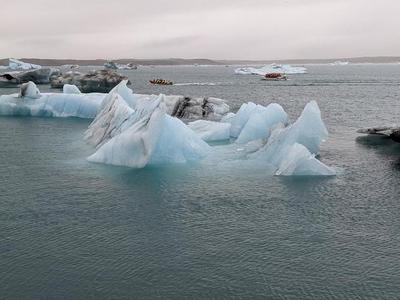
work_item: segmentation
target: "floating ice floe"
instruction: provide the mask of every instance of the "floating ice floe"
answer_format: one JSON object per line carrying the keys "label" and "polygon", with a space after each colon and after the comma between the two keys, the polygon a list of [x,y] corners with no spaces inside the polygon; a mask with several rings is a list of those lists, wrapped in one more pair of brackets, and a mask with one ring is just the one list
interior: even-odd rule
{"label": "floating ice floe", "polygon": [[24,70],[35,69],[39,69],[42,67],[39,65],[33,64],[24,62],[16,59],[10,58],[9,59],[9,69],[16,70]]}
{"label": "floating ice floe", "polygon": [[395,125],[385,126],[381,126],[366,128],[361,129],[357,130],[357,133],[359,133],[371,135],[379,135],[386,136],[390,138],[394,141],[396,142],[400,142],[400,126],[393,124]]}
{"label": "floating ice floe", "polygon": [[303,74],[307,73],[307,69],[304,67],[296,67],[289,65],[285,65],[271,64],[272,65],[267,65],[260,68],[250,67],[243,67],[235,69],[235,74],[244,75],[264,75],[272,73],[294,74]]}

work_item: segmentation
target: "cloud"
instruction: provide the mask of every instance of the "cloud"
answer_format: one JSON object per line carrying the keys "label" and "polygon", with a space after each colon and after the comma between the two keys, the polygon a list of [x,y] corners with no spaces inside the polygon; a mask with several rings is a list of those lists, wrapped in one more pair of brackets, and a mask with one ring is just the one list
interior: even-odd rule
{"label": "cloud", "polygon": [[40,0],[33,1],[13,0],[2,4],[0,15],[3,24],[0,28],[0,57],[102,58],[135,57],[141,58],[194,57],[237,59],[317,58],[328,57],[370,55],[400,55],[400,34],[398,30],[400,23],[397,13],[400,9],[400,2],[396,0],[283,0],[204,0],[200,1],[178,0],[155,0],[151,1],[133,0],[70,0],[66,1]]}

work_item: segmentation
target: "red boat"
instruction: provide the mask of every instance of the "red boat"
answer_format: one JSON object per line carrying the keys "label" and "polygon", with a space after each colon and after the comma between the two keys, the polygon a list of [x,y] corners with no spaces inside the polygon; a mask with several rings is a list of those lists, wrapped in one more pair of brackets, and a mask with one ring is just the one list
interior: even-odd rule
{"label": "red boat", "polygon": [[265,76],[261,79],[266,80],[271,80],[275,81],[282,80],[287,80],[287,76],[285,74],[279,73],[267,73],[269,74],[265,74]]}

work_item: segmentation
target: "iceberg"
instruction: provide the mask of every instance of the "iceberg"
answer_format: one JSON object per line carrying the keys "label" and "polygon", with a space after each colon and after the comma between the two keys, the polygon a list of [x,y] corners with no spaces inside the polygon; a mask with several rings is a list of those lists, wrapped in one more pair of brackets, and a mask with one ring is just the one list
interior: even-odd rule
{"label": "iceberg", "polygon": [[[243,104],[236,114],[226,113],[219,122],[211,120],[197,120],[187,125],[173,115],[188,116],[181,101],[191,102],[182,96],[148,95],[135,94],[128,88],[126,79],[120,83],[107,94],[96,93],[82,94],[76,86],[68,85],[64,87],[64,93],[41,93],[33,82],[24,83],[19,94],[6,95],[0,96],[0,115],[13,115],[28,116],[93,118],[92,122],[85,133],[85,141],[94,147],[94,153],[88,157],[88,161],[107,164],[140,168],[150,165],[172,163],[183,163],[200,160],[207,156],[212,158],[208,162],[222,161],[227,156],[224,166],[255,166],[265,168],[265,172],[271,172],[277,176],[307,175],[331,176],[336,174],[335,170],[327,166],[316,158],[320,145],[328,136],[328,132],[322,120],[319,108],[315,101],[308,103],[294,124],[288,125],[288,116],[280,105],[273,103],[265,107],[251,102]],[[209,117],[226,111],[225,103],[222,99],[196,98],[192,108],[201,109],[198,113],[189,112],[194,116]],[[212,147],[207,142],[229,140],[236,137],[236,142]],[[209,103],[216,106],[208,114],[202,105],[206,107]]]}
{"label": "iceberg", "polygon": [[330,65],[335,66],[344,66],[349,64],[349,62],[347,61],[336,61],[332,63],[330,63]]}
{"label": "iceberg", "polygon": [[39,65],[33,64],[24,62],[16,59],[10,58],[9,59],[9,69],[16,70],[26,70],[35,69],[39,69],[42,67]]}
{"label": "iceberg", "polygon": [[310,153],[308,149],[304,146],[298,143],[295,143],[287,149],[286,156],[284,160],[283,159],[274,175],[283,176],[331,176],[336,175],[336,172],[331,168],[323,164],[322,162],[315,158],[315,155]]}
{"label": "iceberg", "polygon": [[111,70],[97,70],[91,71],[85,74],[72,70],[62,75],[52,78],[51,83],[51,88],[63,88],[64,84],[72,84],[77,86],[82,92],[87,93],[95,92],[104,93],[108,93],[117,85],[122,81],[128,79],[127,77],[117,73]]}
{"label": "iceberg", "polygon": [[100,106],[100,110],[95,119],[93,120],[85,134],[85,140],[90,144],[99,147],[110,139],[119,134],[131,125],[155,109],[153,106],[158,103],[154,101],[144,102],[137,102],[133,93],[126,85],[126,80],[115,87],[103,100]]}
{"label": "iceberg", "polygon": [[197,135],[205,141],[208,142],[227,140],[230,138],[230,130],[231,124],[229,123],[211,121],[203,120],[197,120],[188,124],[188,127],[192,129]]}
{"label": "iceberg", "polygon": [[42,68],[38,69],[24,71],[14,71],[2,74],[1,76],[6,79],[8,79],[9,83],[14,82],[16,87],[18,84],[25,83],[31,81],[37,84],[46,84],[50,83],[50,81],[54,76],[58,76],[61,72],[57,69],[53,68]]}
{"label": "iceberg", "polygon": [[109,62],[104,63],[104,67],[107,69],[111,69],[118,70],[116,69],[123,70],[136,70],[138,66],[132,63],[124,64],[119,64],[112,61],[107,61]]}
{"label": "iceberg", "polygon": [[394,141],[396,142],[400,142],[400,126],[395,124],[387,126],[381,126],[366,128],[361,129],[357,130],[357,133],[361,133],[371,135],[379,135],[386,136],[390,138]]}
{"label": "iceberg", "polygon": [[[172,112],[170,109],[170,114],[179,118],[186,119],[202,118],[217,119],[221,119],[223,115],[229,112],[230,108],[222,99],[212,97],[198,98],[185,97],[179,96],[181,97],[172,100],[172,101],[168,101],[169,107],[173,107]],[[175,101],[175,103],[171,102]]]}
{"label": "iceberg", "polygon": [[249,116],[247,121],[243,127],[236,141],[238,143],[243,144],[254,140],[261,139],[268,139],[271,133],[272,128],[279,123],[287,124],[288,120],[288,117],[286,113],[280,105],[275,103],[271,103],[266,107],[257,104],[257,109],[253,110]]}
{"label": "iceberg", "polygon": [[238,111],[235,115],[231,117],[230,121],[231,125],[231,129],[230,133],[231,137],[237,138],[245,125],[249,119],[250,115],[257,109],[257,105],[256,104],[252,102],[248,102],[241,105],[240,109]]}
{"label": "iceberg", "polygon": [[307,104],[302,113],[295,123],[287,127],[281,123],[276,125],[266,143],[256,151],[248,156],[251,158],[266,162],[277,169],[275,175],[335,175],[335,171],[322,163],[315,158],[319,151],[320,144],[328,137],[328,132],[321,118],[321,114],[318,105],[314,100]]}
{"label": "iceberg", "polygon": [[76,85],[68,84],[64,84],[63,89],[63,94],[81,94],[81,91],[79,89]]}
{"label": "iceberg", "polygon": [[[149,106],[153,108],[147,111],[147,113],[139,112],[140,117],[134,117],[135,122],[129,122],[130,126],[101,145],[94,154],[88,157],[88,161],[123,166],[138,168],[142,168],[147,165],[155,164],[174,163],[182,163],[199,160],[206,156],[209,150],[210,146],[205,142],[180,120],[167,114],[163,94],[156,99],[152,100]],[[133,115],[137,114],[136,110]]]}
{"label": "iceberg", "polygon": [[243,104],[235,115],[223,120],[232,124],[230,136],[238,139],[235,142],[243,144],[256,139],[265,139],[269,137],[271,129],[275,124],[282,123],[286,124],[288,121],[288,117],[286,113],[280,105],[275,103],[270,104],[266,107],[251,102]]}
{"label": "iceberg", "polygon": [[97,147],[100,146],[116,135],[122,132],[126,128],[129,123],[129,120],[133,115],[135,111],[131,108],[128,105],[125,101],[119,94],[116,93],[112,95],[111,100],[97,115],[93,122],[90,125],[88,129],[85,134],[85,139],[88,143],[93,145]]}
{"label": "iceberg", "polygon": [[18,96],[22,98],[23,97],[34,99],[37,99],[41,97],[41,94],[39,90],[36,85],[32,82],[28,82],[21,85],[21,87],[20,92]]}
{"label": "iceberg", "polygon": [[[4,95],[0,95],[0,115],[14,115],[14,114],[30,116],[67,117],[94,118],[97,111],[101,111],[106,102],[108,103],[107,97],[116,92],[122,96],[127,104],[133,108],[140,103],[143,107],[159,96],[153,95],[134,94],[127,86],[128,80],[122,80],[109,94],[99,93],[81,93],[78,87],[73,85],[66,85],[63,89],[63,93],[42,93],[40,98],[35,101],[23,101],[24,97],[18,97],[18,94]],[[167,107],[167,113],[172,114],[176,106],[182,107],[181,111],[181,116],[191,120],[206,118],[204,119],[220,120],[223,116],[221,114],[229,111],[229,107],[224,100],[215,98],[194,98],[170,95],[172,96],[164,96],[164,101]],[[69,109],[69,115],[60,111],[63,102],[67,108],[76,105],[76,115]],[[193,99],[194,106],[183,107],[181,101],[186,98]],[[35,112],[37,105],[42,107],[39,114]],[[15,109],[10,108],[15,107]]]}
{"label": "iceberg", "polygon": [[100,94],[66,94],[40,93],[36,86],[32,81],[21,86],[21,90],[19,94],[4,95],[0,96],[0,115],[13,115],[24,116],[47,117],[68,117],[91,118],[95,117],[103,99],[104,99],[104,95]]}
{"label": "iceberg", "polygon": [[235,69],[235,74],[242,75],[261,75],[263,76],[267,74],[273,73],[294,74],[303,74],[307,73],[307,69],[304,67],[294,67],[290,65],[286,64],[282,65],[274,64],[270,64],[272,65],[267,65],[260,68],[248,67],[244,67]]}

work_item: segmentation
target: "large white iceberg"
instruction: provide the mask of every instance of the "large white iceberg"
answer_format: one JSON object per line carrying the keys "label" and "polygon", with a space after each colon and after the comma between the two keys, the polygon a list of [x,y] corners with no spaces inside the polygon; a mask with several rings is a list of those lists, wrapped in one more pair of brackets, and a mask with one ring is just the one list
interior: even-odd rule
{"label": "large white iceberg", "polygon": [[[198,160],[206,156],[210,147],[205,142],[180,120],[167,114],[163,95],[160,95],[157,99],[153,99],[149,105],[153,108],[145,113],[139,113],[140,118],[133,117],[135,121],[130,122],[129,126],[100,146],[95,153],[87,159],[92,162],[140,168],[150,164],[181,163]],[[138,113],[134,110],[133,115]]]}
{"label": "large white iceberg", "polygon": [[39,69],[42,67],[39,65],[33,64],[24,62],[16,59],[10,58],[9,59],[9,69],[16,70],[26,70],[35,69]]}
{"label": "large white iceberg", "polygon": [[263,75],[273,73],[295,74],[303,74],[307,73],[307,69],[304,67],[296,67],[286,64],[282,65],[276,64],[270,64],[272,65],[267,65],[259,68],[251,67],[243,67],[235,69],[235,74],[242,75]]}

